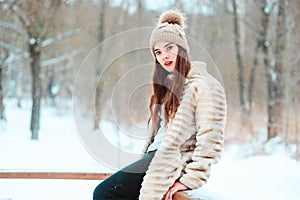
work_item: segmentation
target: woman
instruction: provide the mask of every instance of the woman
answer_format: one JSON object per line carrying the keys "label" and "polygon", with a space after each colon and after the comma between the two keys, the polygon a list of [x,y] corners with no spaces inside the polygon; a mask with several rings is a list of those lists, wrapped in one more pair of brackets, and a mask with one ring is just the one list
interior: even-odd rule
{"label": "woman", "polygon": [[150,200],[171,199],[176,192],[198,188],[205,184],[210,174],[210,167],[219,160],[223,144],[223,135],[226,118],[226,102],[224,89],[218,81],[207,73],[205,63],[201,62],[190,62],[189,55],[189,49],[183,29],[184,25],[183,15],[178,11],[170,10],[163,13],[160,17],[158,25],[153,31],[150,40],[151,52],[155,59],[155,68],[153,76],[153,93],[151,97],[149,107],[151,116],[148,122],[152,127],[152,133],[143,158],[116,173],[101,183],[94,191],[94,200],[113,199],[133,199]]}

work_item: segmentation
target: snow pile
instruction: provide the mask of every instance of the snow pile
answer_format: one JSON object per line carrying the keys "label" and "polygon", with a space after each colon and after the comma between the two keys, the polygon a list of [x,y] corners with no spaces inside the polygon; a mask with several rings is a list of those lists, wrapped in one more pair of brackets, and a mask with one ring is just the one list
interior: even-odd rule
{"label": "snow pile", "polygon": [[259,199],[263,200],[270,199],[270,200],[283,199],[295,200],[299,198],[298,193],[300,189],[300,163],[290,158],[288,152],[284,151],[278,151],[274,154],[252,156],[247,158],[237,159],[231,156],[231,152],[226,150],[223,157],[218,164],[213,167],[211,176],[208,183],[204,188],[212,189],[212,191],[217,191],[219,196],[230,197],[230,199],[241,199],[245,200],[249,199]]}
{"label": "snow pile", "polygon": [[38,141],[34,141],[30,140],[31,136],[30,129],[30,105],[24,105],[22,109],[16,108],[9,104],[7,110],[7,124],[2,123],[0,129],[0,169],[19,170],[50,171],[72,171],[97,172],[102,171],[111,172],[111,170],[102,166],[93,159],[85,150],[80,141],[75,128],[72,112],[62,114],[61,111],[56,111],[55,109],[46,107],[41,111],[41,128]]}
{"label": "snow pile", "polygon": [[[45,107],[42,111],[41,126],[39,141],[31,141],[29,128],[30,112],[30,106],[26,105],[20,109],[9,103],[7,106],[7,123],[0,124],[0,170],[41,171],[98,172],[111,172],[111,170],[101,165],[91,157],[83,147],[79,139],[75,129],[73,117],[71,111],[64,113],[57,113],[54,109]],[[225,200],[246,200],[250,199],[261,200],[280,200],[284,199],[295,200],[299,198],[298,193],[300,190],[300,163],[292,159],[281,143],[275,140],[265,145],[264,150],[269,154],[265,155],[255,155],[249,156],[251,151],[252,145],[230,145],[224,149],[222,158],[217,165],[213,166],[210,179],[206,185],[199,189],[190,192],[199,195],[204,199]],[[101,181],[95,180],[47,180],[25,179],[0,179],[0,200],[54,200],[63,200],[67,199],[80,200],[92,199],[92,193],[94,189]],[[134,151],[141,146],[122,137],[124,148],[131,147]],[[101,125],[101,127],[113,130],[107,121]],[[119,133],[111,134],[113,139]]]}

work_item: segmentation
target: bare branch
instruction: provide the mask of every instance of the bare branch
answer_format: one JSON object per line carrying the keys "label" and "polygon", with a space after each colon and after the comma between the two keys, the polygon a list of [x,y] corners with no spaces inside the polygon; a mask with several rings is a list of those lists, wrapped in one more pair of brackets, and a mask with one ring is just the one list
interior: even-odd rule
{"label": "bare branch", "polygon": [[53,43],[57,41],[62,40],[66,38],[71,37],[79,33],[80,33],[81,30],[80,29],[77,29],[69,31],[63,33],[51,38],[45,39],[47,40],[42,41],[41,46],[44,47],[45,47],[52,44]]}
{"label": "bare branch", "polygon": [[43,66],[43,67],[52,65],[56,64],[65,60],[67,60],[85,51],[84,50],[83,48],[78,48],[80,49],[76,49],[71,52],[67,54],[64,54],[64,55],[49,59],[41,62],[41,66]]}
{"label": "bare branch", "polygon": [[16,2],[12,1],[8,3],[6,3],[0,2],[1,5],[6,7],[19,18],[20,22],[23,24],[26,29],[30,26],[30,22],[25,14],[23,14],[23,13],[16,4]]}
{"label": "bare branch", "polygon": [[2,27],[9,30],[14,32],[20,35],[23,35],[25,31],[10,23],[8,23],[4,21],[0,21],[0,27]]}
{"label": "bare branch", "polygon": [[28,53],[23,51],[23,50],[16,47],[8,43],[1,41],[0,42],[0,46],[5,48],[8,49],[12,50],[16,55],[19,55],[27,61],[30,62],[31,59]]}
{"label": "bare branch", "polygon": [[60,6],[61,2],[61,0],[52,0],[47,12],[45,18],[47,18],[47,20],[45,20],[45,25],[44,23],[43,30],[41,32],[40,36],[42,37],[39,37],[43,40],[46,35],[47,34],[49,29],[51,25],[49,25],[53,22],[56,15],[57,11]]}

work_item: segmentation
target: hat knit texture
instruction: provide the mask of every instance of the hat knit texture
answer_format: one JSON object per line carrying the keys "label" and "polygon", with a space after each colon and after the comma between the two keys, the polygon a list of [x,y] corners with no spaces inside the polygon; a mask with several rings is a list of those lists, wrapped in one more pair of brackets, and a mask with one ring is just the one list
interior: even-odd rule
{"label": "hat knit texture", "polygon": [[169,42],[177,45],[182,47],[184,49],[189,53],[189,47],[185,36],[184,27],[184,14],[177,10],[168,10],[163,13],[160,16],[157,27],[153,30],[150,39],[150,46],[152,55],[154,56],[154,47],[157,42]]}

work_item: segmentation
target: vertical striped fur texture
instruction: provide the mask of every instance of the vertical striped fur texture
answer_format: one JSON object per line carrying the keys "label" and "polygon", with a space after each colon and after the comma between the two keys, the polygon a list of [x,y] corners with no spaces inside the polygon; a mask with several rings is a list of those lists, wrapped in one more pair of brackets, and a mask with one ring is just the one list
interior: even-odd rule
{"label": "vertical striped fur texture", "polygon": [[159,147],[145,175],[140,192],[139,200],[161,200],[170,187],[177,179],[192,190],[200,187],[209,179],[211,165],[215,163],[219,160],[223,145],[224,137],[224,132],[226,120],[226,100],[224,88],[219,82],[206,71],[206,64],[202,62],[192,62],[192,66],[187,78],[180,104],[174,118],[169,122],[168,126],[167,135]]}

